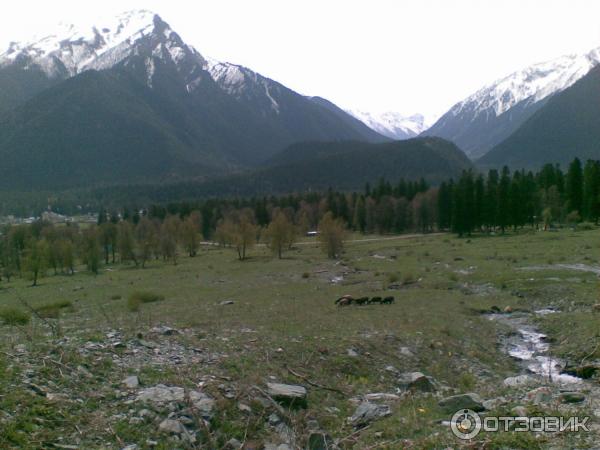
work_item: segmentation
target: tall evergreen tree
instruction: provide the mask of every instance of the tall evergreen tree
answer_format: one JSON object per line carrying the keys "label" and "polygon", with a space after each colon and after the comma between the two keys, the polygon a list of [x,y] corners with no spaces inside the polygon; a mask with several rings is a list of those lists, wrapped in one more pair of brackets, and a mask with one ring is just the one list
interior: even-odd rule
{"label": "tall evergreen tree", "polygon": [[569,167],[566,183],[567,207],[569,212],[578,211],[581,215],[583,207],[583,174],[581,162],[578,158],[575,158]]}
{"label": "tall evergreen tree", "polygon": [[498,190],[498,211],[497,224],[504,234],[506,227],[510,225],[510,219],[511,215],[510,208],[510,189],[511,181],[510,172],[507,166],[503,166],[502,173],[499,181]]}

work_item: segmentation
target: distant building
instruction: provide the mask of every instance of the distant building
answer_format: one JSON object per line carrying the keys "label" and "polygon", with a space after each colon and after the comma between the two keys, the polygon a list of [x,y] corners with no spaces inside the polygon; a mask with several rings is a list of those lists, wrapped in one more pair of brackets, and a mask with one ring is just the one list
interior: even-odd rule
{"label": "distant building", "polygon": [[49,222],[55,224],[60,223],[64,223],[68,221],[68,219],[66,216],[50,211],[44,211],[41,217],[43,221]]}

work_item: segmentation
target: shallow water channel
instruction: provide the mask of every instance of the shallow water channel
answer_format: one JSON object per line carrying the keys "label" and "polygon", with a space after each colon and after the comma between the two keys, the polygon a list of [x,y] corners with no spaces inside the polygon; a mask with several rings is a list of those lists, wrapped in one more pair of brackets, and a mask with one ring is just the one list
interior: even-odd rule
{"label": "shallow water channel", "polygon": [[[532,314],[521,312],[515,312],[510,314],[488,314],[489,319],[506,325],[515,331],[503,339],[502,346],[505,352],[520,362],[524,374],[539,378],[547,382],[563,384],[570,384],[583,383],[581,379],[561,372],[565,365],[564,361],[550,356],[550,345],[547,341],[547,337],[531,324]],[[535,312],[536,315],[542,315],[558,313],[558,311],[551,309],[543,309]]]}

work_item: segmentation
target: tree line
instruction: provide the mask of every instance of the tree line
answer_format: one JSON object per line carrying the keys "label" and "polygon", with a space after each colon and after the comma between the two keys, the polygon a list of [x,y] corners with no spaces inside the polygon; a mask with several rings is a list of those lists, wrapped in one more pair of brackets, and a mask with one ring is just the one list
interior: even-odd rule
{"label": "tree line", "polygon": [[527,226],[548,228],[558,223],[575,225],[583,220],[597,224],[600,216],[600,161],[589,160],[583,165],[579,159],[574,159],[565,174],[558,165],[547,164],[538,172],[519,170],[512,173],[506,166],[501,171],[490,170],[486,176],[469,171],[464,172],[458,181],[450,180],[441,184],[437,191],[438,202],[437,221],[438,229],[451,230],[461,236],[476,231],[492,232],[499,231],[503,233],[510,228],[515,229]]}
{"label": "tree line", "polygon": [[234,199],[213,199],[200,202],[183,202],[160,205],[155,204],[141,210],[99,211],[97,224],[90,226],[67,224],[54,225],[40,220],[32,224],[7,226],[0,230],[0,280],[10,281],[14,276],[29,277],[34,285],[40,277],[50,272],[57,274],[74,274],[79,263],[94,275],[105,265],[121,263],[143,268],[151,261],[161,260],[175,265],[182,254],[192,257],[197,255],[202,241],[232,249],[239,260],[245,260],[250,250],[259,243],[266,246],[280,259],[302,235],[310,231],[318,231],[318,239],[325,254],[332,259],[340,256],[347,231],[384,234],[411,232],[452,231],[461,236],[475,232],[501,232],[526,226],[547,228],[557,223],[575,224],[581,221],[598,222],[600,215],[600,161],[587,161],[584,165],[576,158],[565,173],[556,165],[547,164],[537,174],[530,171],[491,170],[485,175],[466,170],[459,179],[446,181],[435,187],[429,186],[425,180],[413,181],[401,180],[395,184],[383,179],[372,185],[367,184],[362,192],[342,192],[332,190],[291,195]]}

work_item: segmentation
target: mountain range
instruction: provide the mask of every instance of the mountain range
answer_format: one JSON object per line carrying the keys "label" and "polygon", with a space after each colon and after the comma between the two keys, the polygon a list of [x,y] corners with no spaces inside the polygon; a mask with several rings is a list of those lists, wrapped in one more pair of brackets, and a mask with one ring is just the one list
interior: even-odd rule
{"label": "mountain range", "polygon": [[16,189],[54,189],[99,184],[167,181],[184,177],[199,179],[256,166],[291,144],[303,141],[359,140],[369,142],[384,142],[388,140],[331,103],[303,96],[270,79],[241,66],[210,60],[186,43],[157,15],[147,11],[133,11],[120,16],[110,22],[87,29],[65,26],[57,33],[28,44],[13,43],[0,58],[0,125],[0,187]]}
{"label": "mountain range", "polygon": [[512,74],[484,87],[455,105],[422,135],[443,137],[454,142],[473,159],[480,158],[515,132],[530,118],[547,103],[549,99],[573,85],[587,74],[594,67],[600,63],[600,47],[588,53],[564,56],[551,61],[536,64]]}
{"label": "mountain range", "polygon": [[516,168],[538,169],[546,162],[559,163],[565,168],[575,156],[582,160],[591,159],[600,159],[600,66],[593,69],[585,76],[570,87],[552,97],[508,138],[495,147],[478,161],[479,165],[496,167],[507,165]]}
{"label": "mountain range", "polygon": [[407,116],[400,113],[391,111],[380,113],[376,113],[354,109],[348,109],[347,112],[364,123],[372,129],[385,136],[395,140],[400,140],[412,138],[417,136],[427,129],[428,125],[424,116],[420,114],[415,114]]}
{"label": "mountain range", "polygon": [[179,186],[183,183],[205,192],[249,192],[262,185],[265,191],[353,187],[372,177],[445,179],[473,166],[460,149],[481,167],[537,168],[548,162],[564,164],[575,157],[599,159],[600,48],[582,55],[570,55],[523,69],[487,86],[452,107],[430,129],[423,115],[406,116],[391,112],[379,114],[341,108],[323,97],[302,95],[246,67],[207,58],[183,40],[161,17],[149,11],[131,11],[92,27],[63,26],[55,33],[27,43],[11,43],[0,59],[0,190],[47,191],[118,186]]}

